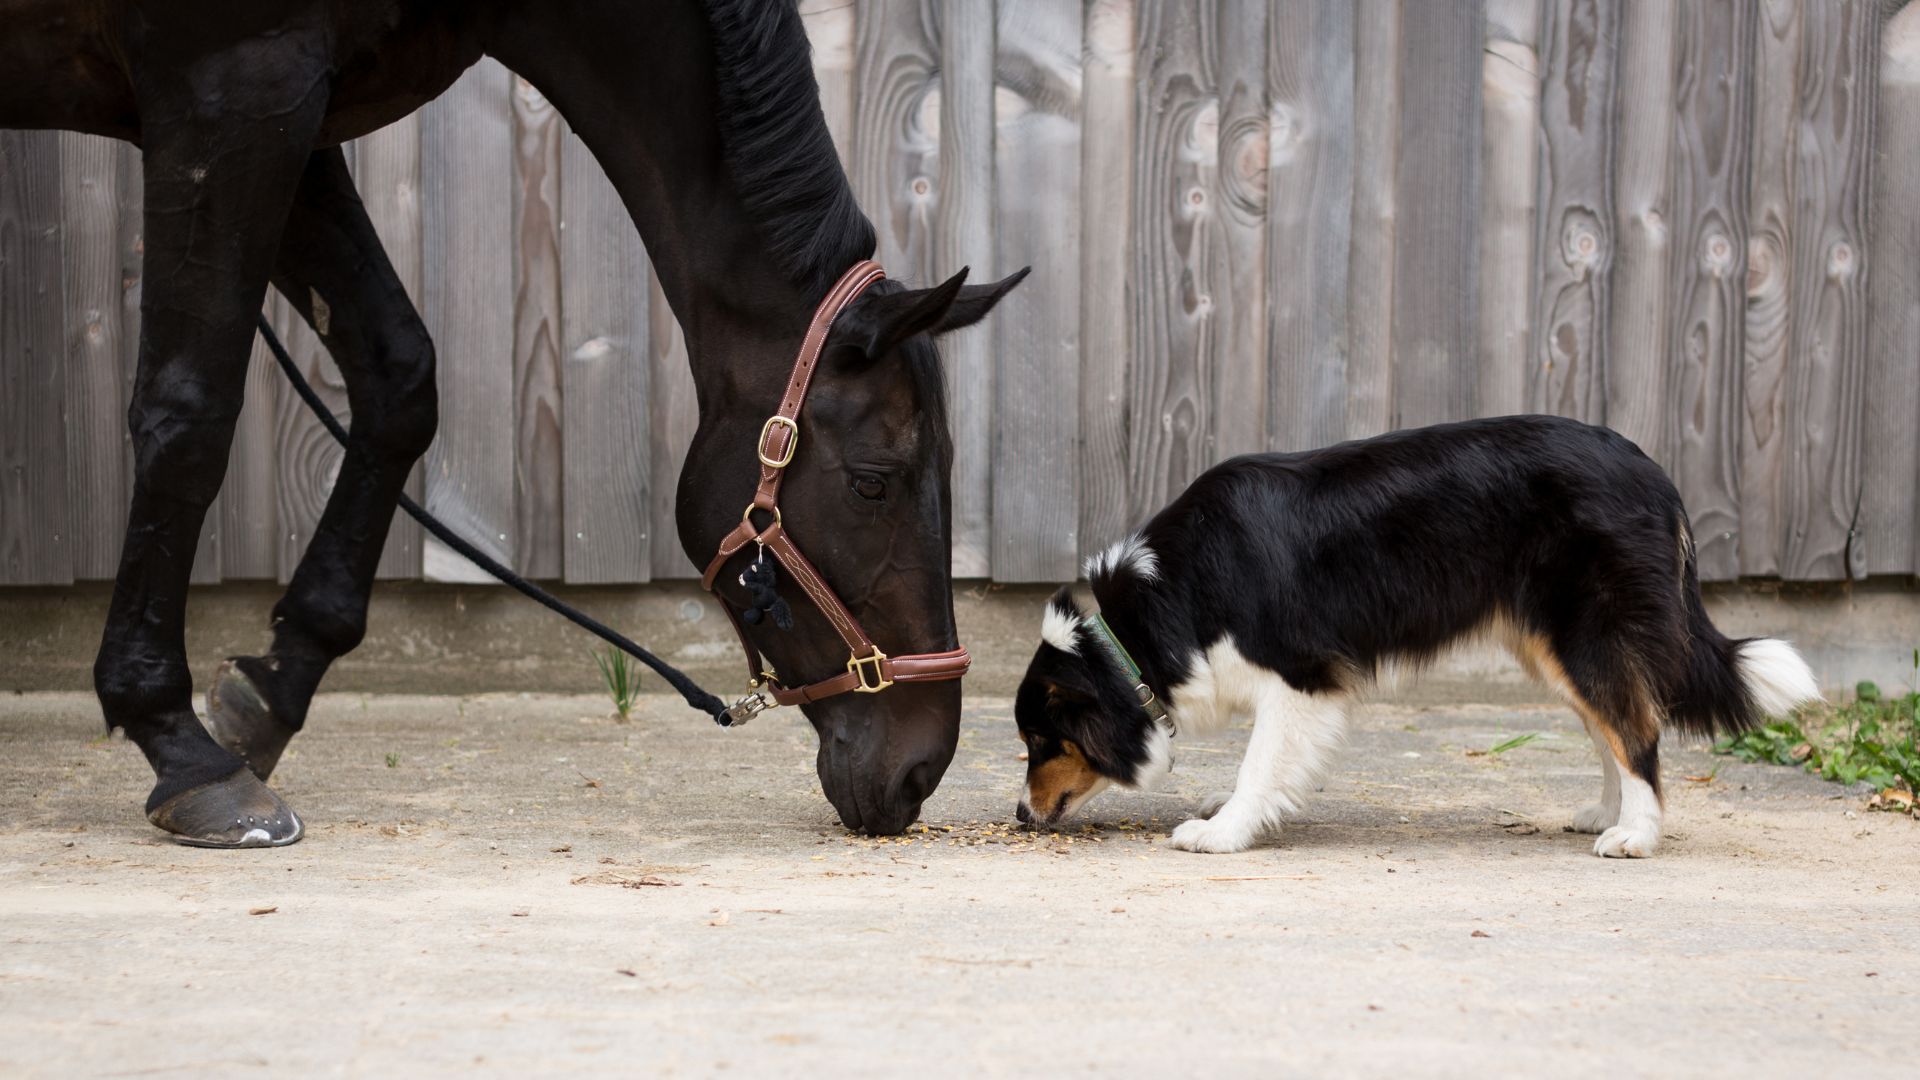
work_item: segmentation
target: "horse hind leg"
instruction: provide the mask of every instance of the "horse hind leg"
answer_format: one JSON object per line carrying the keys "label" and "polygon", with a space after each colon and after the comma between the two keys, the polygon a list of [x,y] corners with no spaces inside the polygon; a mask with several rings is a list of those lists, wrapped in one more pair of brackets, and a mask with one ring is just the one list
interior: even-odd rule
{"label": "horse hind leg", "polygon": [[364,635],[369,598],[382,549],[409,472],[432,440],[437,418],[433,347],[424,326],[384,252],[337,148],[314,153],[302,178],[271,279],[319,335],[345,378],[351,413],[349,441],[318,526],[272,618],[273,641],[266,655],[228,658],[208,692],[208,726],[221,744],[241,757],[262,781],[271,774],[288,742],[303,727],[311,700],[331,662],[355,648]]}
{"label": "horse hind leg", "polygon": [[146,246],[139,364],[128,418],[135,463],[133,500],[106,627],[93,673],[105,719],[139,746],[157,775],[146,805],[148,820],[187,843],[223,848],[292,844],[303,832],[299,818],[234,755],[211,739],[191,708],[192,686],[184,645],[187,585],[200,526],[222,482],[242,395],[254,319],[263,297],[282,219],[294,193],[302,161],[326,106],[324,84],[281,82],[272,63],[247,64],[210,100],[143,99],[143,112],[169,118],[144,129]]}

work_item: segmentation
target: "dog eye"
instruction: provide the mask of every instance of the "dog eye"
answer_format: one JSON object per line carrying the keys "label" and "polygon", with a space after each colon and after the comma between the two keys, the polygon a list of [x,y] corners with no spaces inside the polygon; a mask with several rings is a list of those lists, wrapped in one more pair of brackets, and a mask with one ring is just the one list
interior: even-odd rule
{"label": "dog eye", "polygon": [[855,493],[865,500],[878,502],[884,500],[886,493],[886,483],[883,477],[869,472],[859,472],[852,475],[850,486]]}

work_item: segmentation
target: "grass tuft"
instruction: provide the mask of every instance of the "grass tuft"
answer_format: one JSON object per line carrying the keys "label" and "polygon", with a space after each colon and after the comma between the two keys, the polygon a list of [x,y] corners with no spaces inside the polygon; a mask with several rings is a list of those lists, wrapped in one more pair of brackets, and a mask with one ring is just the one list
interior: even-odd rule
{"label": "grass tuft", "polygon": [[640,681],[638,672],[628,654],[612,647],[591,653],[599,669],[603,682],[621,722],[627,722],[639,691]]}

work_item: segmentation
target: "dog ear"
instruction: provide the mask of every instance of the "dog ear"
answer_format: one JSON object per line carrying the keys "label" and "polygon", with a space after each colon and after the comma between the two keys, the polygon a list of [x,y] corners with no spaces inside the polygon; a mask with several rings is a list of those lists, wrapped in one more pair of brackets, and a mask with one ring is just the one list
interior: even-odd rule
{"label": "dog ear", "polygon": [[1060,587],[1048,601],[1048,607],[1077,622],[1085,616],[1075,600],[1072,583]]}

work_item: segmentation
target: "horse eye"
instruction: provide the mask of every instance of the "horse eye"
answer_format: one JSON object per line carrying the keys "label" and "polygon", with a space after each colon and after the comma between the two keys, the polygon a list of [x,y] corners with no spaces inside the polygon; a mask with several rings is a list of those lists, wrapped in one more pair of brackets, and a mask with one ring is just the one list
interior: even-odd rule
{"label": "horse eye", "polygon": [[885,499],[886,484],[883,478],[873,473],[855,473],[851,482],[852,490],[863,499],[876,502]]}

